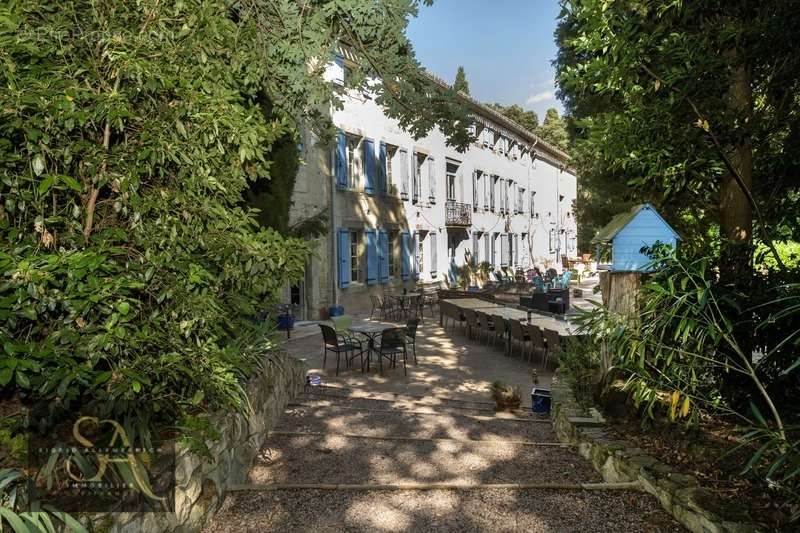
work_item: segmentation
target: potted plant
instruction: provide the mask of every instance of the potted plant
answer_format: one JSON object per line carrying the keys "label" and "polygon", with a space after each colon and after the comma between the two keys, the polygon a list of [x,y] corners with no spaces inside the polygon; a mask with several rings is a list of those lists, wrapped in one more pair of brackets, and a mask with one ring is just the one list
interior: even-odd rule
{"label": "potted plant", "polygon": [[491,386],[492,396],[495,401],[497,410],[514,410],[519,408],[521,404],[521,395],[518,387],[511,386],[499,381],[495,381]]}

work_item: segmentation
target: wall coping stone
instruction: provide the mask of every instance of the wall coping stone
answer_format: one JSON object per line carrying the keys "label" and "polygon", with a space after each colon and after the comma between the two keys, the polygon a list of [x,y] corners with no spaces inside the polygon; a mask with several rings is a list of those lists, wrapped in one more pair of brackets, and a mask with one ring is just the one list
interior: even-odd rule
{"label": "wall coping stone", "polygon": [[591,461],[596,471],[601,474],[606,482],[638,482],[642,490],[656,496],[664,509],[686,528],[695,533],[749,533],[769,529],[765,524],[753,522],[744,509],[733,509],[721,502],[712,490],[700,486],[696,477],[675,470],[670,466],[647,454],[631,442],[610,437],[606,429],[610,427],[597,409],[591,408],[587,411],[576,401],[572,390],[557,370],[551,382],[552,412],[554,429],[560,441],[575,445],[580,455]]}

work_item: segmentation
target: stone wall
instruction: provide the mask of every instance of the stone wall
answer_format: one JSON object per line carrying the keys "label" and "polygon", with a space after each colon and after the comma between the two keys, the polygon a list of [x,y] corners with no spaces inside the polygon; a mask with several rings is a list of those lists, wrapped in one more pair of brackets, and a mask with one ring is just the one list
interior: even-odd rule
{"label": "stone wall", "polygon": [[117,513],[113,515],[97,516],[90,529],[108,531],[116,533],[155,533],[176,531],[185,532],[199,531],[222,504],[229,486],[245,483],[252,462],[265,440],[269,431],[273,429],[288,403],[305,386],[306,364],[286,354],[279,353],[274,355],[261,373],[254,375],[247,384],[248,397],[252,407],[252,414],[248,417],[227,412],[216,415],[213,425],[220,433],[220,439],[207,443],[214,461],[200,458],[184,448],[179,448],[176,455],[176,487],[175,491],[176,513]]}
{"label": "stone wall", "polygon": [[551,384],[553,422],[557,436],[561,441],[576,445],[580,455],[589,460],[607,482],[638,482],[642,489],[656,496],[664,509],[689,530],[696,533],[708,533],[765,531],[766,525],[751,523],[744,506],[733,508],[722,503],[711,490],[701,487],[695,477],[678,472],[668,465],[647,454],[630,442],[613,438],[606,429],[606,423],[600,413],[593,409],[586,411],[575,400],[572,391],[557,372]]}

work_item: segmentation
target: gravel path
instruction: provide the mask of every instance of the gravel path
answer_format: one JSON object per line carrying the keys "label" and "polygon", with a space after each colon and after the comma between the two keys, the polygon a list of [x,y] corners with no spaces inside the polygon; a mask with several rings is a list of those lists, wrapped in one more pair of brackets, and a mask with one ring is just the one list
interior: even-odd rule
{"label": "gravel path", "polygon": [[321,405],[317,403],[309,406],[293,406],[288,409],[275,430],[358,434],[372,436],[393,436],[400,435],[409,437],[467,439],[557,442],[551,423],[526,422],[497,419],[484,420],[446,413],[435,416],[405,413],[400,411],[388,412],[358,411],[338,405]]}
{"label": "gravel path", "polygon": [[[390,393],[367,394],[362,390],[339,389],[330,395],[303,395],[288,410],[262,448],[251,469],[248,482],[252,484],[376,484],[449,482],[481,484],[498,483],[602,483],[602,477],[571,447],[522,444],[518,441],[556,443],[552,425],[529,411],[510,414],[493,412],[489,403]],[[273,491],[254,490],[229,493],[221,510],[207,527],[206,532],[337,532],[344,531],[463,532],[682,531],[679,525],[661,509],[656,499],[643,492],[545,489],[389,490],[308,490],[289,487]],[[363,437],[403,437],[423,440],[398,440]],[[315,435],[292,435],[279,432],[301,432]]]}
{"label": "gravel path", "polygon": [[344,492],[306,490],[296,491],[238,493],[228,498],[207,529],[208,533],[235,532],[365,532],[369,531],[438,532],[576,532],[605,532],[628,531],[663,532],[682,531],[679,525],[663,512],[652,497],[638,492],[543,491],[531,490]]}
{"label": "gravel path", "polygon": [[388,441],[327,435],[323,437],[315,436],[271,436],[261,451],[250,473],[249,483],[259,484],[278,483],[353,483],[434,482],[505,483],[520,482],[601,482],[601,478],[588,463],[568,448],[519,445],[501,441],[489,442],[421,441]]}

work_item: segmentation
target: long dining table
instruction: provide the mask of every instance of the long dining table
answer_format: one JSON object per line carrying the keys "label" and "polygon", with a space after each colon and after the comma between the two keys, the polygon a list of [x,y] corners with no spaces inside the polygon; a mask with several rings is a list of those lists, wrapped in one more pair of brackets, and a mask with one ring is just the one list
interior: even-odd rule
{"label": "long dining table", "polygon": [[491,316],[492,315],[500,316],[506,320],[519,320],[527,324],[536,325],[540,327],[557,331],[561,337],[570,337],[576,335],[576,326],[572,324],[567,320],[562,320],[558,318],[544,315],[534,312],[530,312],[530,320],[528,320],[528,312],[523,310],[492,302],[485,301],[475,298],[464,298],[462,299],[445,299],[444,302],[454,305],[462,309],[478,310]]}

